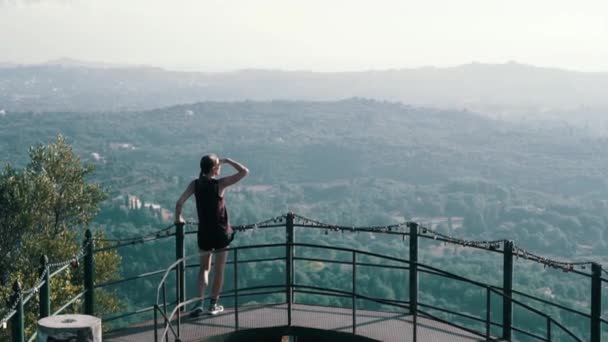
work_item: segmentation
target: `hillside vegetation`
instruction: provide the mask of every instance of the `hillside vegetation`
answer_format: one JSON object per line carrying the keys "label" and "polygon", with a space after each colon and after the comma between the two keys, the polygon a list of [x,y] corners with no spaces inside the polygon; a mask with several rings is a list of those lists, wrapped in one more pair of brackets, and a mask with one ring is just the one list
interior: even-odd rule
{"label": "hillside vegetation", "polygon": [[[145,111],[80,113],[61,112],[39,113],[10,113],[0,118],[0,159],[19,165],[24,163],[26,146],[52,140],[59,131],[66,136],[78,155],[97,166],[93,181],[100,182],[109,194],[95,223],[111,237],[124,237],[142,234],[173,222],[169,215],[181,190],[197,175],[199,158],[211,151],[241,161],[252,171],[250,176],[226,195],[233,224],[245,224],[291,211],[326,222],[350,225],[382,225],[411,220],[421,221],[447,234],[471,239],[502,238],[515,240],[520,246],[543,255],[569,260],[590,259],[602,262],[608,256],[608,183],[608,140],[590,134],[585,130],[562,124],[524,125],[485,118],[470,112],[441,110],[355,98],[336,102],[277,101],[204,102]],[[541,293],[573,306],[587,308],[589,287],[573,275],[544,271],[533,265],[523,265],[515,279],[518,288],[536,294]],[[462,249],[456,250],[425,246],[422,261],[500,286],[500,260]],[[173,256],[172,252],[162,253],[151,247],[141,246],[122,252],[124,275],[166,266]],[[336,234],[334,244],[405,256],[404,242],[378,237]],[[455,300],[447,294],[463,290],[429,279],[423,297],[429,301],[474,306],[473,293]],[[383,292],[378,295],[400,298],[404,291],[398,286],[404,282],[401,274],[369,277],[367,288]],[[278,231],[237,236],[237,244],[283,239]],[[278,266],[249,274],[268,280],[280,273]],[[145,297],[145,290],[124,297],[130,305]],[[302,232],[299,241],[318,241],[317,232]],[[196,220],[192,202],[186,207],[185,219]],[[142,202],[141,208],[129,208],[129,194]],[[585,322],[571,321],[570,325],[585,329]],[[309,281],[320,281],[324,273],[319,271]]]}

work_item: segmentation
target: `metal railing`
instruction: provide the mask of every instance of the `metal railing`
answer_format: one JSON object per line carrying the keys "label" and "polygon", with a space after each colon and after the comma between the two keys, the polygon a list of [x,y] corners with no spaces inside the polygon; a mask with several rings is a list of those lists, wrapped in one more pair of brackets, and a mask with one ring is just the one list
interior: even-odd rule
{"label": "metal railing", "polygon": [[[58,262],[50,263],[46,255],[41,256],[40,261],[39,278],[29,290],[23,291],[21,283],[17,280],[13,285],[13,294],[11,297],[12,306],[6,316],[2,318],[2,323],[3,327],[9,320],[11,324],[11,337],[13,341],[22,342],[26,341],[25,330],[25,313],[24,306],[30,302],[38,293],[39,305],[39,311],[38,318],[43,318],[52,315],[57,315],[62,313],[68,308],[76,303],[83,297],[91,303],[93,299],[92,294],[91,282],[86,280],[87,276],[91,280],[94,275],[92,274],[93,267],[92,263],[93,257],[93,241],[91,232],[88,229],[85,234],[85,240],[81,249],[74,257],[64,261]],[[85,267],[84,271],[85,277],[84,289],[73,297],[57,310],[51,313],[51,301],[50,303],[51,292],[50,283],[51,279],[64,273],[71,268],[78,268],[79,262],[84,259]],[[34,341],[36,337],[36,333],[29,337],[28,341]],[[85,305],[85,311],[91,308]],[[52,267],[57,269],[51,272]]]}
{"label": "metal railing", "polygon": [[[278,290],[263,293],[274,293],[278,292],[316,294],[352,298],[352,334],[356,334],[357,300],[362,299],[403,310],[411,310],[411,302],[371,297],[357,293],[356,286],[357,266],[362,266],[384,268],[395,268],[409,271],[411,267],[411,261],[374,253],[345,248],[302,243],[284,244],[271,244],[237,247],[229,249],[233,256],[232,261],[227,263],[233,267],[233,289],[227,293],[221,293],[226,297],[233,297],[234,301],[233,311],[234,319],[234,329],[239,330],[239,296],[247,295],[251,291],[257,291],[253,294],[260,294],[259,290],[274,289]],[[238,260],[239,251],[245,249],[261,249],[283,246],[287,248],[302,247],[324,249],[351,253],[352,257],[350,262],[338,261],[330,259],[295,257],[291,260],[314,261],[343,264],[350,264],[352,271],[351,291],[347,291],[319,286],[312,286],[297,284],[291,278],[287,284],[238,288],[238,263],[246,263],[254,260]],[[445,309],[422,303],[417,304],[422,307],[462,317],[484,323],[485,331],[478,331],[441,318],[426,311],[419,309],[413,313],[414,317],[420,315],[463,330],[492,341],[498,339],[491,335],[491,326],[502,327],[502,324],[492,321],[490,316],[491,308],[490,294],[505,297],[504,293],[495,287],[485,284],[442,270],[426,265],[418,263],[419,272],[429,273],[479,286],[485,290],[486,306],[484,312],[477,316]],[[201,300],[198,296],[179,303],[168,313],[166,298],[166,279],[170,273],[179,269],[178,265],[198,255],[192,255],[178,260],[168,267],[157,289],[157,302],[155,306],[154,331],[155,341],[166,341],[170,332],[175,340],[179,340],[181,329],[181,311],[188,305]],[[552,341],[552,327],[558,328],[576,341],[583,341],[568,329],[548,315],[526,304],[511,298],[507,298],[510,302],[544,318],[546,323],[546,335],[542,336],[515,327],[511,329],[541,341]],[[410,267],[357,262],[357,255],[367,255],[387,261],[399,262]],[[293,297],[286,295],[288,325],[291,325]],[[158,320],[160,314],[164,323],[162,334],[158,332],[159,325]],[[415,319],[412,338],[415,342],[417,336],[417,324]],[[283,260],[286,264],[286,270],[289,257],[275,258],[270,260]]]}
{"label": "metal railing", "polygon": [[[326,224],[290,213],[260,223],[233,227],[238,231],[284,227],[286,231],[286,243],[235,247],[230,249],[234,254],[230,263],[234,269],[234,290],[222,295],[233,298],[235,311],[235,329],[239,327],[238,318],[239,297],[255,294],[285,293],[288,310],[288,324],[291,325],[292,306],[296,293],[314,293],[352,298],[353,322],[353,333],[356,333],[356,299],[363,299],[405,310],[413,317],[415,342],[418,316],[434,319],[457,327],[491,340],[491,327],[502,328],[501,339],[510,340],[513,331],[541,341],[551,341],[557,329],[577,342],[583,340],[552,317],[513,297],[517,296],[572,313],[589,320],[589,331],[590,341],[597,342],[601,341],[601,327],[608,324],[601,316],[602,283],[608,282],[607,278],[602,278],[602,266],[596,263],[572,263],[558,262],[532,254],[514,245],[512,241],[503,240],[485,241],[467,241],[446,236],[414,222],[380,227],[349,227]],[[84,297],[83,313],[91,314],[95,313],[95,290],[140,279],[163,275],[159,287],[166,282],[170,273],[174,272],[176,277],[175,300],[167,303],[166,284],[163,290],[164,302],[160,305],[158,293],[155,305],[142,307],[129,312],[102,318],[107,322],[142,313],[153,311],[156,322],[159,312],[165,323],[164,336],[170,333],[179,337],[181,313],[186,306],[199,298],[186,299],[185,282],[186,268],[197,266],[186,263],[191,257],[185,257],[185,237],[194,231],[185,231],[184,225],[173,225],[146,236],[117,240],[115,244],[95,249],[91,232],[87,230],[82,254],[75,258],[76,262],[84,259],[84,282],[83,290],[52,314],[59,314]],[[513,289],[513,266],[514,256],[553,267],[558,267],[591,280],[591,312],[587,313],[522,292]],[[420,239],[429,239],[503,254],[503,286],[499,287],[481,283],[418,262],[418,243]],[[175,237],[175,247],[176,261],[167,269],[150,271],[99,284],[94,284],[94,255],[100,252],[172,237]],[[403,236],[409,238],[409,260],[374,253],[346,248],[294,243],[294,231],[295,227],[331,230],[365,232]],[[307,258],[294,255],[294,247],[323,248],[353,253],[350,263],[352,268],[352,290],[348,291],[303,285],[294,283],[294,261],[315,261],[346,264],[350,262],[319,258]],[[478,316],[418,302],[418,274],[430,274],[464,282],[477,286],[485,292],[486,309]],[[409,300],[405,301],[364,296],[356,290],[357,266],[401,269],[409,275]],[[32,290],[22,291],[19,284],[15,284],[12,306],[2,321],[11,323],[13,341],[24,342],[24,306],[38,291],[40,303],[40,318],[50,315],[50,279],[68,269],[71,263],[53,264],[61,267],[50,274],[49,261],[41,261],[41,279]],[[244,263],[270,261],[285,261],[286,272],[284,284],[243,288],[238,287],[238,265]],[[514,305],[543,318],[546,322],[545,335],[540,335],[513,325],[513,309]],[[261,248],[270,246],[285,248],[285,257],[239,260],[238,250]],[[483,323],[486,328],[478,331],[432,314],[429,310],[440,312]],[[491,294],[501,298],[503,315],[500,322],[491,320]],[[357,261],[357,255],[365,255],[391,261],[401,265],[377,265],[367,262]],[[579,271],[572,266],[590,265],[591,273]],[[177,323],[177,329],[171,327],[175,319]]]}

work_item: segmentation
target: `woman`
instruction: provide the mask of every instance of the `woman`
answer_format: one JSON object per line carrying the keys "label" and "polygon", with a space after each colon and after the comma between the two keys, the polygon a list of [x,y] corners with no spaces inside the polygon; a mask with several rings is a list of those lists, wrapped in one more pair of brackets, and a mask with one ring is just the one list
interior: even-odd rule
{"label": "woman", "polygon": [[[204,295],[208,282],[212,251],[215,251],[216,259],[214,266],[214,276],[209,304],[207,311],[210,315],[215,315],[223,311],[223,306],[218,304],[219,294],[223,285],[224,271],[227,255],[226,247],[231,243],[234,234],[229,222],[228,214],[225,206],[224,197],[225,192],[228,187],[238,182],[248,174],[249,170],[241,164],[230,159],[220,159],[214,154],[203,156],[200,162],[200,173],[199,178],[192,181],[177,201],[175,213],[176,223],[183,224],[184,220],[181,213],[184,202],[194,193],[199,221],[197,239],[200,252],[200,268],[198,280],[198,295],[202,301],[193,309],[193,314],[198,315],[204,311]],[[217,179],[220,173],[222,164],[229,164],[237,170],[237,174]]]}

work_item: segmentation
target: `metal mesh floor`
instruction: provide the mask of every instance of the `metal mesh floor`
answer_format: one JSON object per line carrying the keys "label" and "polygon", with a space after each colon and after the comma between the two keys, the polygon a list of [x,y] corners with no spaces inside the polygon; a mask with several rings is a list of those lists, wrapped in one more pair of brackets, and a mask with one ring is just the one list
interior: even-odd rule
{"label": "metal mesh floor", "polygon": [[[382,341],[413,341],[413,326],[412,317],[398,313],[358,310],[356,318],[356,334]],[[312,328],[345,332],[352,332],[352,313],[350,309],[294,304],[292,308],[292,326]],[[207,338],[236,331],[234,311],[228,307],[222,314],[216,316],[182,317],[181,336],[182,341],[201,341]],[[279,305],[239,308],[239,329],[243,329],[287,326],[287,304]],[[417,332],[417,341],[424,342],[444,341],[465,342],[485,340],[480,337],[460,329],[429,319],[418,317]],[[121,329],[104,334],[104,341],[116,342],[137,341],[154,341],[154,329],[153,322],[148,322],[137,326]]]}

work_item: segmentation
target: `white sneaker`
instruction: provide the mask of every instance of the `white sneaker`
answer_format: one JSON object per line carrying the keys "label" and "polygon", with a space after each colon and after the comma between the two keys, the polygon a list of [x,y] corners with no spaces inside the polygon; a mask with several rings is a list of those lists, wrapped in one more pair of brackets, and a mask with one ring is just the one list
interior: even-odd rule
{"label": "white sneaker", "polygon": [[208,309],[207,313],[211,315],[216,315],[224,311],[224,307],[221,305],[216,304],[218,303],[211,303]]}

